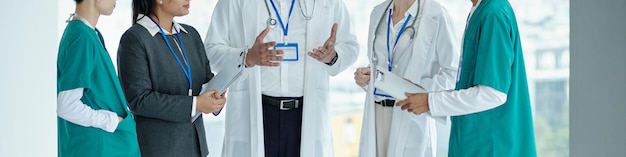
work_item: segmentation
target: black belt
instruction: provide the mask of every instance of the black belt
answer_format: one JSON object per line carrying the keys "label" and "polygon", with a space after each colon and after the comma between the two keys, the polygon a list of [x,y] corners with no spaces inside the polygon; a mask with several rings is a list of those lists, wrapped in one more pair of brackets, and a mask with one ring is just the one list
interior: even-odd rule
{"label": "black belt", "polygon": [[375,101],[375,104],[381,105],[385,107],[393,107],[395,104],[395,100],[387,99],[380,101]]}
{"label": "black belt", "polygon": [[267,105],[275,106],[279,108],[281,110],[287,110],[300,108],[302,106],[303,98],[304,97],[275,97],[264,95],[262,95],[262,104]]}

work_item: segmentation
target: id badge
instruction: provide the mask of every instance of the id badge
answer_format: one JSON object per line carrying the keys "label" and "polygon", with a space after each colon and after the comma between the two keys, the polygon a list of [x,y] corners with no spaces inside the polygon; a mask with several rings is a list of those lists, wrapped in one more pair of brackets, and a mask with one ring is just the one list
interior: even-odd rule
{"label": "id badge", "polygon": [[379,96],[389,98],[393,98],[393,97],[381,91],[376,88],[374,90],[374,94],[375,96]]}
{"label": "id badge", "polygon": [[286,43],[288,44],[282,43],[278,43],[274,46],[274,50],[283,50],[284,54],[281,56],[283,56],[283,60],[281,61],[297,61],[299,60],[298,49],[298,44],[296,43]]}
{"label": "id badge", "polygon": [[[374,95],[388,98],[393,98],[393,97],[383,92],[382,91],[377,89],[376,87],[374,90]],[[375,77],[375,79],[379,80],[380,78],[380,81],[384,81],[382,79],[385,77],[380,77],[378,76],[385,75],[381,72],[377,71]]]}

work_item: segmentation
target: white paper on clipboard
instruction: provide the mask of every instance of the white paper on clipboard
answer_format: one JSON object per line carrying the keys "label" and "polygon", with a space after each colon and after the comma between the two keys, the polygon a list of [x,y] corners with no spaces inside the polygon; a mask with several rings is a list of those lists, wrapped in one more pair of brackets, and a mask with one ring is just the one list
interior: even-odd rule
{"label": "white paper on clipboard", "polygon": [[[242,78],[243,72],[243,68],[245,67],[237,66],[230,66],[232,67],[228,67],[224,68],[217,73],[209,82],[203,85],[200,94],[207,92],[211,90],[217,90],[220,95],[224,93],[232,84],[241,78]],[[196,115],[192,118],[192,122],[196,120],[202,113],[198,111],[196,111]],[[220,113],[222,109],[219,110],[212,113],[214,114],[212,115],[216,116]]]}
{"label": "white paper on clipboard", "polygon": [[[375,87],[385,93],[393,97],[399,101],[406,99],[407,97],[404,92],[413,93],[429,93],[425,88],[420,87],[389,71],[384,70],[388,68],[384,68],[380,67],[375,70],[377,71],[375,75],[374,86]],[[447,121],[447,117],[443,116],[431,116],[430,112],[426,112],[427,115],[432,118],[436,121],[445,125]]]}

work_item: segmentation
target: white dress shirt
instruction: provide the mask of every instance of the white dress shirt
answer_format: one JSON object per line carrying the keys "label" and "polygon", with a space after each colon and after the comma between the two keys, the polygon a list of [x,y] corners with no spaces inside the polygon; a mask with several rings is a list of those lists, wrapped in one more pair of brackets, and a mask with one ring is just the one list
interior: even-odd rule
{"label": "white dress shirt", "polygon": [[[304,64],[307,53],[313,50],[305,50],[305,35],[306,21],[301,13],[297,0],[295,2],[291,16],[289,19],[289,11],[292,4],[292,0],[273,0],[276,7],[284,24],[289,26],[288,28],[287,43],[298,43],[298,61],[282,61],[280,66],[276,67],[261,66],[261,72],[263,76],[261,79],[262,94],[278,97],[299,97],[303,96],[304,79]],[[279,44],[283,43],[283,30],[278,20],[276,28],[271,28],[264,42],[275,41]],[[277,19],[278,18],[270,1],[268,0],[268,6],[273,18]],[[318,32],[321,33],[327,33],[330,38],[330,32]]]}
{"label": "white dress shirt", "polygon": [[[483,85],[476,85],[478,86],[471,87],[467,89],[429,93],[428,100],[430,112],[433,116],[455,116],[469,114],[488,110],[499,106],[505,103],[507,99],[507,95],[506,94],[491,87]],[[475,10],[480,4],[481,0],[478,0],[477,4],[471,8],[467,21],[469,22]]]}

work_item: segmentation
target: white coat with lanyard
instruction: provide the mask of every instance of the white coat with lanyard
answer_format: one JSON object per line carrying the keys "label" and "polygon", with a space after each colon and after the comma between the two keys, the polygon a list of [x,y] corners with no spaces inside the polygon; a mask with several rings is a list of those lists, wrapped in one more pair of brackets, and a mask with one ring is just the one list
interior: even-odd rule
{"label": "white coat with lanyard", "polygon": [[[323,45],[330,35],[333,23],[338,23],[337,36],[335,47],[338,57],[337,61],[333,66],[329,66],[307,55],[298,61],[305,62],[303,101],[301,153],[301,157],[325,157],[334,156],[330,119],[328,94],[329,90],[329,77],[334,76],[343,71],[353,64],[358,56],[358,45],[356,37],[351,29],[347,10],[342,1],[336,0],[297,0],[296,3],[303,2],[302,6],[306,6],[305,11],[307,15],[311,15],[311,19],[306,22],[306,32],[304,37],[289,37],[293,38],[306,38],[306,43],[297,43],[308,51]],[[234,66],[241,63],[241,52],[251,47],[259,33],[266,27],[269,16],[263,0],[220,0],[216,5],[206,39],[205,46],[212,68],[217,71],[221,70],[224,66]],[[264,141],[261,93],[261,75],[259,66],[244,69],[247,77],[233,84],[229,89],[227,96],[224,143],[222,155],[226,157],[246,157],[250,156],[259,157],[264,157]],[[304,16],[295,11],[292,16]]]}
{"label": "white coat with lanyard", "polygon": [[[402,76],[407,79],[422,86],[429,91],[454,90],[459,58],[458,40],[455,35],[453,27],[453,22],[442,5],[433,0],[415,0],[419,8],[418,15],[412,15],[418,20],[415,24],[415,36],[412,42],[412,51],[409,59],[405,66],[406,70]],[[394,106],[390,130],[387,157],[394,157],[416,156],[425,157],[434,156],[436,149],[436,134],[435,121],[425,114],[417,115]],[[372,70],[369,84],[365,87],[367,91],[359,152],[360,157],[376,157],[376,141],[374,104],[375,98],[373,84],[375,74]],[[374,40],[385,40],[385,36],[375,37],[376,31],[385,31],[387,27],[379,27],[380,22],[386,22],[391,0],[387,0],[375,7],[371,14],[370,19],[368,45],[368,58],[372,59]],[[387,67],[387,56],[377,57],[378,67]],[[399,24],[405,21],[401,20]]]}

